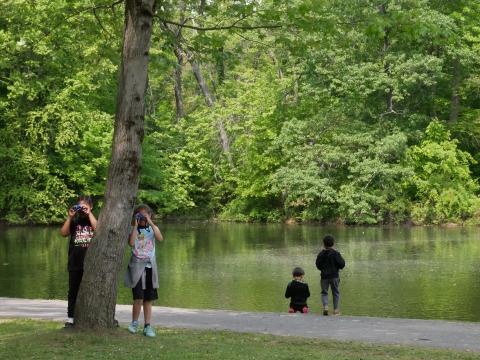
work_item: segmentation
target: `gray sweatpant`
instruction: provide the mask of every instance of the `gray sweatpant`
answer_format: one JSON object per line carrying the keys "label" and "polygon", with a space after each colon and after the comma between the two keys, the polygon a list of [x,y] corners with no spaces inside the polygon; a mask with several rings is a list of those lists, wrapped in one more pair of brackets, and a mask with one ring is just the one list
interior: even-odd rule
{"label": "gray sweatpant", "polygon": [[334,278],[332,279],[321,279],[320,281],[321,291],[321,295],[323,306],[328,306],[328,292],[329,286],[331,286],[333,298],[334,310],[338,310],[340,299],[339,284],[340,286],[340,278]]}

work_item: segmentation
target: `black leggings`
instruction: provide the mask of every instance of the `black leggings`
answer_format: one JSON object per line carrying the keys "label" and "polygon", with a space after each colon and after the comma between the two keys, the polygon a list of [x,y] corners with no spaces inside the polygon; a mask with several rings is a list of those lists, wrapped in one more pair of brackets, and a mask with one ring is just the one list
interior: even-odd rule
{"label": "black leggings", "polygon": [[74,310],[77,297],[79,289],[83,276],[83,270],[75,270],[73,271],[69,271],[69,279],[68,300],[68,304],[67,313],[69,318],[74,318]]}

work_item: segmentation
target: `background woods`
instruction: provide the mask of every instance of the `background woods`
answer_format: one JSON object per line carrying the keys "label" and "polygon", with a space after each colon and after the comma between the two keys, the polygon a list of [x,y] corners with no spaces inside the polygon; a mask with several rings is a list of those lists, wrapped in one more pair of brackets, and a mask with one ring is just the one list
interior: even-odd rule
{"label": "background woods", "polygon": [[[478,56],[480,48],[479,1],[404,0],[355,2],[350,0],[330,1],[174,1],[157,2],[150,47],[145,110],[145,124],[138,201],[149,203],[163,217],[188,218],[217,218],[244,221],[327,221],[356,224],[398,223],[408,221],[420,224],[459,222],[476,223],[480,208],[477,179],[480,174],[480,78]],[[11,223],[61,223],[76,193],[92,194],[101,209],[111,157],[125,10],[124,2],[91,4],[81,1],[7,0],[0,10],[0,217]]]}

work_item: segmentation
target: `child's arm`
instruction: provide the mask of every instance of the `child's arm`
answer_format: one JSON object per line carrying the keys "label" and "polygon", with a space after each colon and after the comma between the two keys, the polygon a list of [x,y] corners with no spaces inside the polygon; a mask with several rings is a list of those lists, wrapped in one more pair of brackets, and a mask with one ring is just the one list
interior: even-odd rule
{"label": "child's arm", "polygon": [[306,284],[307,296],[307,298],[310,297],[310,293],[309,289],[308,284]]}
{"label": "child's arm", "polygon": [[137,234],[138,221],[135,217],[134,219],[134,225],[131,233],[129,237],[128,243],[130,247],[133,247],[135,244],[135,242]]}
{"label": "child's arm", "polygon": [[147,214],[146,218],[148,223],[152,228],[153,229],[156,240],[160,242],[163,240],[163,237],[158,228],[158,227],[155,226],[151,219],[149,214]]}
{"label": "child's arm", "polygon": [[343,269],[345,266],[345,261],[341,255],[340,252],[336,251],[335,255],[335,259],[337,266],[339,269]]}
{"label": "child's arm", "polygon": [[93,231],[95,231],[97,224],[97,220],[93,215],[91,212],[91,209],[88,207],[84,207],[83,210],[88,216],[91,224]]}
{"label": "child's arm", "polygon": [[75,212],[73,209],[73,207],[71,207],[68,212],[68,215],[66,220],[61,230],[61,235],[64,237],[66,237],[70,235],[70,228],[71,222],[75,213]]}
{"label": "child's arm", "polygon": [[323,267],[323,257],[320,256],[321,252],[317,255],[316,264],[317,269],[321,271]]}
{"label": "child's arm", "polygon": [[285,295],[286,298],[290,298],[291,297],[290,288],[290,282],[287,286],[286,290]]}

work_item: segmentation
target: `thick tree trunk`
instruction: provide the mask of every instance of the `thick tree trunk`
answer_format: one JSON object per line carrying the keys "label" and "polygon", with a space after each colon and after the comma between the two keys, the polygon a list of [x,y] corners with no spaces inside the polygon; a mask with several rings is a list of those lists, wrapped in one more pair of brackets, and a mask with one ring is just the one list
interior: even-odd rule
{"label": "thick tree trunk", "polygon": [[454,62],[452,90],[451,109],[449,121],[451,122],[455,122],[459,115],[460,98],[459,89],[461,73],[460,70],[460,61],[457,57]]}
{"label": "thick tree trunk", "polygon": [[155,11],[155,0],[125,0],[125,23],[121,65],[119,77],[112,152],[103,205],[97,226],[85,260],[85,270],[75,310],[75,327],[81,330],[97,330],[113,326],[114,322],[116,300],[122,262],[124,256],[133,208],[135,204],[141,167],[142,145],[144,133],[145,104],[150,43],[153,19],[152,15]]}

